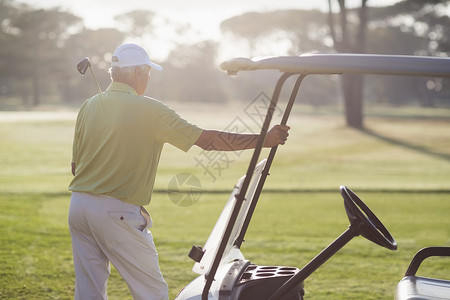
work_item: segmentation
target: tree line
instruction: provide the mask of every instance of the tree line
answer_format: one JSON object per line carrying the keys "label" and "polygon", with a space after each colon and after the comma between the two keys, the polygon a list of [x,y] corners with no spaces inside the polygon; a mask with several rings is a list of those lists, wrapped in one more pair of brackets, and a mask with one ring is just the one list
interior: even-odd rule
{"label": "tree line", "polygon": [[[155,12],[143,10],[132,11],[116,16],[117,27],[111,28],[88,29],[80,17],[59,8],[39,9],[10,0],[0,0],[0,109],[5,108],[1,103],[13,103],[23,106],[35,106],[45,103],[57,103],[78,104],[97,91],[94,83],[80,77],[74,66],[84,57],[89,55],[94,71],[104,89],[109,83],[108,67],[111,54],[115,47],[130,38],[144,40],[154,36],[158,26],[177,26],[180,37],[189,30],[189,24],[169,24],[159,25],[154,21],[158,16]],[[361,0],[360,7],[349,9],[344,0],[328,0],[328,12],[316,10],[283,10],[260,13],[250,12],[224,20],[221,24],[221,32],[233,40],[247,44],[247,52],[240,56],[281,55],[298,55],[308,52],[337,52],[450,56],[450,38],[449,0],[405,0],[387,7],[368,7],[368,0]],[[150,83],[151,95],[158,98],[188,101],[209,101],[220,102],[256,96],[262,86],[273,87],[274,75],[260,72],[244,75],[241,84],[231,81],[217,66],[217,57],[222,45],[220,41],[205,40],[196,42],[174,42],[174,46],[163,63],[166,75],[154,75]],[[362,103],[401,105],[414,103],[426,106],[448,106],[450,90],[447,80],[432,78],[397,78],[378,76],[344,76],[339,84],[333,76],[312,77],[302,92],[304,100],[315,106],[337,103],[341,101],[348,110],[347,117],[356,115],[356,121],[348,120],[350,126],[362,128]],[[284,53],[273,53],[274,45],[284,46]]]}

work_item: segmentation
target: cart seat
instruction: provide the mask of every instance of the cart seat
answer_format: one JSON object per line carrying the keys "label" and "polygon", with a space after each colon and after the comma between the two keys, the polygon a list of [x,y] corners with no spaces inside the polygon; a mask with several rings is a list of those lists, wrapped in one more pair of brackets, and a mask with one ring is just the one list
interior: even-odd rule
{"label": "cart seat", "polygon": [[416,276],[416,273],[422,261],[431,256],[450,256],[450,247],[429,247],[421,250],[415,255],[403,279],[399,283],[396,290],[395,299],[398,300],[435,300],[450,299],[450,281],[446,280],[423,277]]}

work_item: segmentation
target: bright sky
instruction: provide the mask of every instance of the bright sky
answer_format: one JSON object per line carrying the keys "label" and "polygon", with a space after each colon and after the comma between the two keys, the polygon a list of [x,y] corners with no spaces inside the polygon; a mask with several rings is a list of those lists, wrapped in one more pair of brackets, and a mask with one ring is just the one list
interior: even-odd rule
{"label": "bright sky", "polygon": [[[75,0],[71,1],[65,0],[17,0],[21,2],[27,3],[33,6],[46,8],[58,6],[84,18],[87,26],[91,28],[106,27],[112,24],[113,16],[127,12],[136,9],[143,9],[152,11],[166,16],[171,18],[185,20],[206,28],[212,26],[216,27],[221,21],[229,17],[240,14],[247,11],[267,11],[281,9],[312,9],[314,8],[326,10],[328,6],[327,0],[228,0],[219,1],[215,0],[162,0],[158,1],[140,0]],[[368,0],[369,5],[387,5],[400,1],[398,0]],[[361,0],[347,0],[349,6],[360,6]]]}
{"label": "bright sky", "polygon": [[[157,15],[179,23],[188,23],[194,28],[197,36],[196,38],[205,39],[212,39],[216,40],[220,39],[220,23],[227,18],[249,11],[268,11],[282,9],[315,9],[328,10],[328,0],[209,0],[92,0],[16,0],[30,5],[37,8],[48,8],[59,7],[74,14],[83,18],[85,25],[89,28],[95,29],[101,27],[110,27],[114,25],[114,16],[138,9],[148,10],[153,12]],[[390,5],[400,0],[369,0],[367,5]],[[347,0],[349,6],[360,6],[361,0]],[[159,43],[170,43],[171,36],[167,36],[166,41],[158,40]]]}

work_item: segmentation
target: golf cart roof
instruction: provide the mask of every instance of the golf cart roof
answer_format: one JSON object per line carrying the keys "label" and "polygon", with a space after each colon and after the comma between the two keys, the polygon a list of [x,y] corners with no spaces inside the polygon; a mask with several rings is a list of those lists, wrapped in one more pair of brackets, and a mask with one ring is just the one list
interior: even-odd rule
{"label": "golf cart roof", "polygon": [[396,75],[438,77],[450,77],[450,57],[444,57],[417,56],[395,55],[354,54],[306,54],[298,56],[258,57],[250,59],[248,58],[234,58],[221,63],[220,68],[228,72],[229,75],[236,75],[238,71],[263,70],[271,69],[289,73],[314,74],[341,74],[345,73],[362,74],[373,74]]}

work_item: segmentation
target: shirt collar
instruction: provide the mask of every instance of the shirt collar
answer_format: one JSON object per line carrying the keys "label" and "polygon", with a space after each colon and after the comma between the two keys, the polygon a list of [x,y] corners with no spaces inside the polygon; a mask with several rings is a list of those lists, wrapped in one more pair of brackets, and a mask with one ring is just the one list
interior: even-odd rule
{"label": "shirt collar", "polygon": [[123,92],[135,95],[137,95],[137,93],[134,88],[129,85],[126,84],[121,82],[111,82],[111,83],[107,89],[107,91],[116,91]]}

